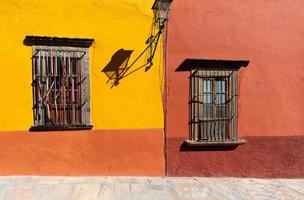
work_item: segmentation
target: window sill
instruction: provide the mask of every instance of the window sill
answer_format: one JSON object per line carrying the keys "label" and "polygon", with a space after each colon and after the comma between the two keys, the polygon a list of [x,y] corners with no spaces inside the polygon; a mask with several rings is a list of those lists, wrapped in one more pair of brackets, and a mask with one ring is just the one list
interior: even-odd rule
{"label": "window sill", "polygon": [[70,125],[72,126],[66,125],[68,126],[33,126],[28,130],[31,131],[35,132],[42,131],[65,131],[82,130],[91,130],[93,127],[93,125]]}
{"label": "window sill", "polygon": [[246,140],[243,139],[239,139],[235,141],[201,141],[189,140],[185,140],[185,144],[189,146],[236,146],[241,145],[246,143]]}

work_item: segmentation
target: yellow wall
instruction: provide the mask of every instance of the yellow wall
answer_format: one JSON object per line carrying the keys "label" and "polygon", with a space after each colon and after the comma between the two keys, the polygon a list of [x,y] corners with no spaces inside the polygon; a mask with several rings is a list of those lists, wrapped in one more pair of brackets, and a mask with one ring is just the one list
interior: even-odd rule
{"label": "yellow wall", "polygon": [[[155,64],[147,73],[142,69],[122,80],[117,87],[111,88],[111,84],[107,83],[108,77],[102,71],[116,51],[122,48],[126,50],[134,50],[129,63],[137,57],[145,47],[145,42],[148,36],[152,20],[151,6],[154,0],[68,0],[60,1],[38,0],[0,0],[0,66],[1,70],[0,87],[0,130],[28,130],[33,124],[32,108],[31,67],[31,61],[32,47],[23,45],[23,41],[26,35],[60,37],[83,38],[95,38],[95,45],[90,49],[91,67],[91,92],[92,114],[94,129],[163,128],[162,96],[163,82],[163,62],[160,58],[161,51],[157,50]],[[145,62],[143,58],[132,68],[135,69]]]}

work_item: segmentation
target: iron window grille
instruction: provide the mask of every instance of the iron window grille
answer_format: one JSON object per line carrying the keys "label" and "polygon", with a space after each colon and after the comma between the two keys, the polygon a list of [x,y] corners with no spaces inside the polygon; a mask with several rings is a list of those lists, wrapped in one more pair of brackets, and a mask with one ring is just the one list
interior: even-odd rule
{"label": "iron window grille", "polygon": [[89,55],[89,49],[87,48],[51,46],[33,46],[32,67],[32,73],[33,107],[34,123],[33,130],[45,129],[76,129],[80,128],[87,129],[91,128],[90,101]]}
{"label": "iron window grille", "polygon": [[202,142],[216,142],[237,141],[237,116],[238,94],[238,70],[213,70],[195,69],[190,71],[190,83],[191,87],[190,92],[190,116],[190,126],[191,140]]}

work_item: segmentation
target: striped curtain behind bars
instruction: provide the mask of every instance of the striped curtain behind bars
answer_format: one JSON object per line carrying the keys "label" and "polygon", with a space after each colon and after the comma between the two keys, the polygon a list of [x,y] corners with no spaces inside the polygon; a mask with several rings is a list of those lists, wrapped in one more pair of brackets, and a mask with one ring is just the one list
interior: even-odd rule
{"label": "striped curtain behind bars", "polygon": [[86,52],[82,51],[47,49],[36,49],[36,51],[32,58],[33,68],[33,97],[34,108],[33,106],[34,114],[34,122],[36,126],[47,126],[70,125],[82,125],[82,111],[81,107],[85,102],[82,98],[81,86],[85,78],[81,76],[81,72],[82,68],[81,64],[81,60]]}

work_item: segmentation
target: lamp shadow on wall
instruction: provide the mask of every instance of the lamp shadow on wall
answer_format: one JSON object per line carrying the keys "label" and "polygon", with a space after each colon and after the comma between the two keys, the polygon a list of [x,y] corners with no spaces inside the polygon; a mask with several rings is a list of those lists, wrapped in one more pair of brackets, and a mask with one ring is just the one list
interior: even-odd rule
{"label": "lamp shadow on wall", "polygon": [[130,67],[128,67],[128,63],[131,56],[133,52],[133,50],[129,50],[119,49],[119,50],[115,52],[111,58],[111,59],[107,65],[103,68],[101,72],[104,72],[108,78],[108,79],[107,83],[111,81],[112,81],[112,87],[113,87],[118,85],[120,80],[122,79],[124,74],[127,72]]}
{"label": "lamp shadow on wall", "polygon": [[[145,67],[145,72],[149,71],[149,70],[153,65],[153,59],[162,30],[158,30],[155,26],[155,19],[153,19],[150,31],[148,35],[148,38],[145,43],[146,45],[145,49],[129,64],[130,58],[134,50],[126,50],[122,48],[116,51],[111,58],[110,62],[100,71],[105,73],[108,78],[107,83],[111,82],[111,88],[119,85],[120,81],[124,78],[129,76],[141,69]],[[145,59],[145,63],[137,65],[141,59]]]}
{"label": "lamp shadow on wall", "polygon": [[128,64],[131,56],[133,52],[133,50],[128,50],[120,49],[114,53],[109,63],[103,68],[101,72],[103,72],[107,75],[108,79],[107,84],[111,81],[112,85],[111,88],[115,87],[113,86],[118,86],[121,80],[126,77],[145,67],[146,67],[145,71],[147,72],[150,68],[151,67],[151,63],[150,62],[146,62],[146,63],[136,68],[129,71],[138,61],[146,52],[148,48],[146,48],[129,66]]}

